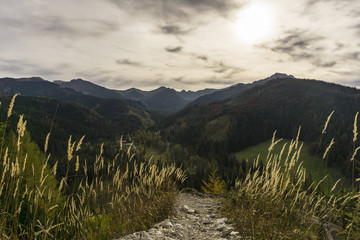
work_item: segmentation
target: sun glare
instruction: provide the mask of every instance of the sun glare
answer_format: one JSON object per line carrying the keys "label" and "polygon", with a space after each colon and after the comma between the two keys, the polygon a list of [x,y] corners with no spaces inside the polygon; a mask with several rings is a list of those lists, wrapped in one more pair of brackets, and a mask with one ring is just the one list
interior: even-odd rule
{"label": "sun glare", "polygon": [[255,44],[265,40],[270,36],[273,30],[274,16],[272,10],[270,6],[264,3],[259,2],[257,3],[253,3],[239,13],[235,28],[239,37],[241,41],[247,44]]}

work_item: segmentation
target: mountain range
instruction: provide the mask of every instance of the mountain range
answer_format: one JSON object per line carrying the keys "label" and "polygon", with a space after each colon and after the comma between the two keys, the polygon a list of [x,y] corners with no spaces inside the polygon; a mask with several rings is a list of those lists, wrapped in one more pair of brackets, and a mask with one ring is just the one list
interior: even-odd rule
{"label": "mountain range", "polygon": [[[302,140],[306,141],[310,146],[314,145],[321,134],[321,129],[329,113],[335,110],[334,119],[322,141],[329,141],[328,137],[337,137],[342,144],[334,144],[335,158],[329,162],[340,164],[345,164],[350,151],[347,146],[350,146],[354,114],[360,109],[360,91],[354,88],[314,80],[298,79],[291,75],[277,73],[267,78],[247,84],[240,83],[223,89],[206,89],[198,91],[178,91],[164,86],[151,91],[145,91],[133,88],[125,90],[118,90],[108,89],[80,79],[76,79],[69,82],[59,81],[50,82],[38,77],[17,79],[11,78],[0,78],[0,102],[9,102],[7,95],[20,94],[19,100],[16,104],[19,113],[23,112],[39,120],[30,123],[30,128],[37,132],[40,128],[49,129],[54,115],[58,114],[59,127],[63,129],[61,135],[70,135],[72,131],[77,134],[77,129],[86,132],[89,128],[91,138],[118,138],[121,134],[130,133],[138,129],[145,129],[151,127],[162,131],[169,141],[183,145],[206,157],[210,157],[211,153],[225,151],[234,152],[269,139],[276,129],[280,137],[292,139],[296,134],[298,126],[302,126]],[[4,113],[6,104],[1,104],[0,108]],[[60,112],[56,113],[55,105],[59,107]],[[78,127],[74,128],[66,127],[67,124]],[[38,135],[44,136],[47,132]],[[54,106],[50,109],[49,104]]]}
{"label": "mountain range", "polygon": [[144,91],[136,88],[132,88],[125,90],[112,90],[81,79],[75,79],[68,82],[58,80],[53,82],[64,88],[68,88],[84,94],[106,99],[119,99],[131,103],[137,102],[146,108],[147,110],[165,115],[176,112],[184,107],[190,102],[200,97],[217,91],[216,89],[207,89],[196,91],[184,91],[186,90],[178,91],[163,86],[150,91]]}
{"label": "mountain range", "polygon": [[276,73],[270,77],[248,84],[244,84],[240,83],[223,89],[207,89],[196,91],[177,91],[171,88],[168,88],[163,86],[150,91],[144,91],[136,88],[132,88],[125,90],[111,90],[81,79],[75,79],[68,82],[62,81],[53,81],[62,88],[68,88],[80,92],[84,94],[106,99],[119,99],[125,101],[130,101],[129,103],[137,102],[142,104],[146,110],[166,115],[177,112],[186,106],[190,106],[202,103],[208,103],[223,100],[227,98],[240,93],[255,86],[262,84],[272,79],[288,77],[295,78],[291,75],[287,75],[282,73]]}
{"label": "mountain range", "polygon": [[230,97],[241,93],[249,89],[258,85],[264,84],[266,82],[270,80],[281,78],[294,78],[294,76],[293,75],[289,75],[282,73],[276,73],[271,76],[267,78],[250,83],[247,84],[239,83],[224,89],[217,90],[212,93],[199,97],[195,100],[188,104],[188,106],[190,106],[200,104],[209,103],[219,101],[221,101]]}

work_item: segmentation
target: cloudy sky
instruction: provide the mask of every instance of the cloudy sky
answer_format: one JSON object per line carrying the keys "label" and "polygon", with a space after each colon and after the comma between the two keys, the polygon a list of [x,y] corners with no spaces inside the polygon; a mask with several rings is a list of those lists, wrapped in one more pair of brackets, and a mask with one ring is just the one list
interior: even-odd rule
{"label": "cloudy sky", "polygon": [[0,0],[0,77],[18,77],[39,76],[48,80],[70,80],[76,78],[82,78],[109,88],[120,89],[135,87],[148,90],[163,85],[178,89],[222,88],[240,82],[245,83],[264,78],[276,72],[284,72],[300,78],[308,78],[355,85],[360,82],[360,0],[301,0],[297,1],[281,0],[60,0]]}

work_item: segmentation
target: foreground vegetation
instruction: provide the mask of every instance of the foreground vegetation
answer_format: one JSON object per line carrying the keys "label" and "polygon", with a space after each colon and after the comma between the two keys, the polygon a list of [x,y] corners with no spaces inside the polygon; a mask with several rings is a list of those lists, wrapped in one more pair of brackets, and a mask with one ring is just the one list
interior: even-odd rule
{"label": "foreground vegetation", "polygon": [[47,150],[51,132],[47,136],[43,153],[39,149],[36,144],[32,143],[29,134],[26,130],[26,121],[22,115],[19,117],[16,134],[7,129],[8,121],[14,121],[15,117],[12,112],[16,95],[10,104],[6,117],[6,121],[0,125],[1,141],[0,157],[2,161],[0,165],[0,229],[1,239],[106,239],[118,237],[128,233],[149,227],[159,220],[168,216],[171,212],[176,190],[176,184],[184,181],[186,177],[183,171],[173,165],[159,166],[150,161],[140,162],[132,152],[131,147],[124,149],[120,141],[118,152],[113,159],[104,159],[103,154],[104,150],[102,146],[92,165],[88,165],[88,161],[80,158],[79,153],[85,136],[77,142],[70,137],[68,141],[67,158],[66,163],[60,163],[66,166],[64,174],[59,174],[57,161],[51,168],[49,164],[50,155]]}
{"label": "foreground vegetation", "polygon": [[[241,235],[255,239],[360,239],[360,191],[346,191],[343,186],[341,178],[325,193],[320,190],[326,176],[320,181],[309,184],[307,180],[308,173],[303,165],[300,156],[303,146],[299,141],[300,128],[298,137],[290,142],[283,144],[280,152],[274,153],[274,147],[281,142],[281,139],[275,141],[275,132],[263,165],[258,156],[253,163],[245,178],[237,181],[233,190],[226,194],[224,212],[234,222]],[[350,163],[354,166],[359,148],[354,149]],[[357,114],[354,125],[354,147],[357,140]],[[323,160],[325,160],[333,144],[332,140],[323,154]],[[324,134],[330,118],[324,126]],[[353,184],[360,180],[353,178]]]}

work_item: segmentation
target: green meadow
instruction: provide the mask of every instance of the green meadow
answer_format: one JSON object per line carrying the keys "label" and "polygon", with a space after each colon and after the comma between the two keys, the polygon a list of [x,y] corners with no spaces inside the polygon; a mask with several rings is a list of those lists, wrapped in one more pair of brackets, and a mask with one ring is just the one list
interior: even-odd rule
{"label": "green meadow", "polygon": [[[308,180],[311,181],[318,182],[326,176],[325,182],[324,186],[331,189],[332,185],[339,179],[344,179],[344,175],[341,170],[337,167],[332,167],[326,166],[326,161],[322,159],[322,153],[319,154],[319,156],[314,156],[309,154],[309,147],[306,143],[300,142],[304,144],[300,153],[299,161],[304,163],[303,165],[307,172]],[[249,147],[241,151],[234,153],[234,155],[238,161],[246,160],[248,164],[246,165],[251,166],[254,160],[256,160],[259,154],[259,160],[265,164],[267,158],[269,146],[271,145],[271,140]],[[279,155],[284,145],[286,144],[284,151],[283,158],[285,157],[289,149],[291,141],[286,139],[282,139],[279,143],[275,145],[273,151],[272,149],[271,154],[275,155],[275,154]],[[347,179],[344,185],[348,187],[350,186],[351,182]]]}

